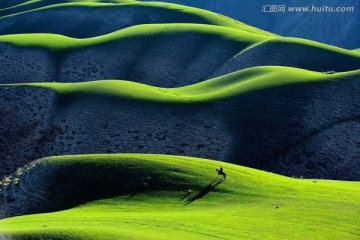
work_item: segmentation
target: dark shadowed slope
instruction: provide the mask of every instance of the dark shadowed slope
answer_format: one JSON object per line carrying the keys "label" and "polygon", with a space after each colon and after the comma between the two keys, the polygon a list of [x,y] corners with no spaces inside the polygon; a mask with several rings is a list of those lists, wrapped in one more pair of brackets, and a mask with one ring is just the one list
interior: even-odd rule
{"label": "dark shadowed slope", "polygon": [[[278,0],[274,2],[269,1],[235,0],[166,0],[166,2],[171,2],[205,9],[231,17],[247,24],[281,35],[309,39],[349,49],[358,48],[360,45],[360,33],[358,30],[360,26],[358,7],[360,4],[360,0],[348,0],[350,1],[338,0],[327,1],[321,0]],[[335,11],[337,7],[342,7],[344,12],[328,12],[324,11],[316,12],[306,12],[296,9],[296,7],[309,7],[310,11],[313,6],[320,8],[327,6],[332,10]],[[260,12],[263,10],[268,12],[271,4],[274,5],[285,5],[285,12],[278,13],[264,12]],[[152,0],[141,0],[146,2]]]}
{"label": "dark shadowed slope", "polygon": [[103,79],[130,79],[134,81],[162,87],[170,87],[183,86],[253,66],[278,65],[296,67],[316,71],[346,71],[355,70],[360,67],[360,54],[354,51],[350,51],[305,40],[289,38],[271,38],[225,27],[195,24],[150,24],[131,27],[105,35],[86,39],[77,39],[51,34],[44,34],[8,35],[0,36],[0,50],[3,56],[0,62],[1,69],[0,74],[2,83],[21,82],[57,81],[62,82],[73,82]]}
{"label": "dark shadowed slope", "polygon": [[[359,239],[359,182],[308,180],[302,178],[324,178],[360,181],[360,136],[360,53],[300,39],[282,38],[217,14],[173,4],[123,1],[113,3],[42,1],[34,2],[10,1],[0,3],[0,13],[7,16],[0,18],[0,33],[22,33],[0,35],[0,219],[0,239],[142,239],[227,239]],[[231,164],[238,164],[301,178],[295,179]],[[227,179],[217,176],[216,168],[224,167]]]}
{"label": "dark shadowed slope", "polygon": [[[30,29],[44,23],[44,14],[50,17],[49,30],[54,31],[58,29],[75,33],[81,33],[80,29],[102,28],[92,22],[85,26],[89,18],[83,19],[71,18],[82,16],[78,13],[65,20],[54,12],[74,14],[81,8],[83,12],[94,11],[101,16],[120,13],[120,30],[90,38],[76,38],[55,34],[35,33],[0,35],[0,82],[4,84],[21,83],[35,83],[28,85],[1,86],[1,139],[2,174],[9,173],[22,164],[45,156],[78,153],[102,153],[125,152],[160,153],[205,157],[236,163],[289,175],[341,179],[359,179],[359,139],[354,132],[358,125],[359,109],[358,105],[360,54],[356,51],[350,51],[301,39],[279,37],[245,25],[219,15],[181,6],[155,3],[109,4],[92,3],[71,3],[50,6],[8,16],[0,20],[14,29]],[[56,23],[61,18],[65,26],[74,23],[78,28],[68,28]],[[169,23],[181,20],[205,23]],[[29,26],[21,17],[34,19]],[[339,132],[346,133],[346,139],[338,136]],[[130,81],[120,81],[107,79],[125,79]],[[112,12],[104,15],[104,10]],[[315,151],[311,146],[317,146]]]}
{"label": "dark shadowed slope", "polygon": [[13,82],[29,82],[48,81],[73,82],[103,79],[129,79],[138,82],[165,87],[181,86],[201,81],[225,62],[240,51],[253,44],[269,38],[263,36],[225,27],[195,24],[151,24],[131,27],[109,34],[87,39],[77,39],[51,34],[31,34],[9,35],[0,36],[0,50],[3,56],[0,60],[0,82],[6,83]]}
{"label": "dark shadowed slope", "polygon": [[[55,5],[59,4],[74,3],[74,4],[79,3],[85,3],[83,2],[89,3],[89,4],[102,2],[103,1],[91,0],[84,1],[70,0],[64,0],[66,1],[60,0],[11,0],[7,1],[2,1],[0,4],[0,10],[1,16],[4,16],[19,13],[36,9],[47,6]],[[102,3],[124,4],[127,3],[134,3],[138,1],[134,0],[106,0],[108,1]]]}
{"label": "dark shadowed slope", "polygon": [[[80,153],[134,152],[151,153],[165,153],[210,158],[268,170],[284,174],[317,178],[352,179],[360,179],[360,164],[357,157],[359,138],[353,129],[357,128],[360,114],[358,105],[359,71],[334,74],[326,74],[285,67],[256,67],[193,85],[174,89],[154,87],[127,81],[104,81],[77,83],[36,83],[25,85],[1,86],[4,127],[1,134],[8,143],[0,149],[6,158],[2,163],[5,174],[27,162],[44,156]],[[335,136],[344,130],[342,126],[349,126],[347,138],[343,139]],[[315,140],[318,145],[317,150],[308,151],[308,144]],[[17,160],[14,166],[13,158]],[[337,152],[336,158],[332,155]]]}
{"label": "dark shadowed slope", "polygon": [[30,33],[55,33],[74,37],[83,38],[102,35],[108,33],[131,26],[142,24],[177,23],[191,23],[216,25],[234,28],[256,34],[267,36],[276,36],[273,34],[244,24],[222,15],[199,9],[179,5],[153,2],[151,3],[142,3],[138,2],[130,3],[121,3],[117,4],[111,3],[80,2],[56,4],[37,9],[11,14],[0,18],[0,34]]}
{"label": "dark shadowed slope", "polygon": [[219,76],[230,73],[239,69],[242,69],[254,66],[265,65],[293,66],[299,68],[322,72],[340,72],[358,69],[360,68],[359,61],[360,54],[357,52],[331,46],[303,39],[293,38],[276,38],[251,47],[241,52],[223,65],[221,68],[214,72],[213,76]]}

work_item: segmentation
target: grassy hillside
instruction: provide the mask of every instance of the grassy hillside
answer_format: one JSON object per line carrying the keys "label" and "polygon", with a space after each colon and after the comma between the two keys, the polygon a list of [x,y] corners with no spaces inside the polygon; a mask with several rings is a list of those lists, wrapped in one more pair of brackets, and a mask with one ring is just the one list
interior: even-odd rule
{"label": "grassy hillside", "polygon": [[[1,2],[0,7],[0,12],[5,14],[9,12],[13,13],[17,13],[46,6],[57,4],[68,3],[84,2],[85,1],[71,0],[64,1],[60,0],[9,0],[11,1]],[[108,3],[132,3],[136,1],[137,0],[117,0],[111,1],[109,0]],[[86,2],[90,3],[95,2],[100,2],[96,0],[86,0]]]}
{"label": "grassy hillside", "polygon": [[[360,111],[355,103],[359,101],[359,70],[341,73],[322,73],[281,66],[262,66],[250,68],[220,77],[182,87],[168,88],[159,87],[121,80],[104,80],[74,83],[46,82],[34,83],[5,84],[0,86],[2,112],[0,116],[4,127],[0,128],[0,139],[8,144],[2,150],[7,159],[2,161],[3,167],[1,174],[12,172],[25,162],[42,157],[65,154],[131,152],[172,154],[210,158],[275,172],[290,176],[351,180],[358,180],[360,175],[357,160],[359,140],[356,133]],[[21,140],[13,132],[22,132]],[[22,159],[15,162],[11,159]],[[13,96],[22,96],[14,99]]]}
{"label": "grassy hillside", "polygon": [[[256,66],[276,65],[294,67],[323,72],[330,71],[340,72],[355,70],[360,67],[360,55],[356,52],[304,40],[289,38],[272,38],[231,28],[219,26],[198,24],[186,24],[147,24],[134,26],[96,37],[82,39],[53,34],[26,34],[4,35],[0,36],[0,49],[3,49],[4,56],[0,61],[0,78],[3,83],[28,82],[43,82],[47,81],[70,82],[89,81],[103,79],[128,79],[132,81],[163,87],[173,87],[184,86],[195,83],[243,69]],[[11,64],[14,60],[17,64]]]}
{"label": "grassy hillside", "polygon": [[[33,175],[41,173],[39,179],[33,182],[33,189],[39,187],[45,179],[51,185],[58,187],[68,183],[78,175],[76,185],[82,186],[85,192],[93,192],[97,190],[90,185],[100,179],[107,179],[117,172],[110,169],[121,169],[118,178],[126,174],[121,181],[126,181],[135,177],[143,177],[144,188],[139,192],[125,193],[101,200],[93,200],[68,210],[56,212],[10,218],[0,221],[0,233],[4,236],[13,237],[17,239],[41,238],[64,239],[168,239],[174,237],[205,239],[297,239],[301,238],[320,239],[359,239],[358,217],[360,213],[359,182],[349,182],[294,179],[239,166],[201,159],[163,155],[116,154],[114,155],[85,155],[56,157],[40,160],[36,167],[24,175]],[[228,176],[225,181],[218,179],[215,171],[221,164]],[[55,172],[63,172],[64,183],[51,177]],[[66,194],[74,198],[78,197],[71,185]],[[155,183],[160,180],[163,184],[159,189]],[[19,182],[21,186],[24,177],[20,177]],[[120,181],[112,186],[121,186]]]}
{"label": "grassy hillside", "polygon": [[78,39],[52,34],[28,34],[6,35],[0,36],[0,48],[4,54],[0,62],[0,82],[29,82],[49,81],[72,82],[106,79],[130,79],[137,82],[166,87],[185,85],[206,79],[208,75],[241,50],[253,44],[269,38],[263,36],[242,31],[231,28],[218,26],[197,24],[147,24],[130,27],[108,34],[92,38]]}
{"label": "grassy hillside", "polygon": [[[302,39],[281,37],[215,13],[175,4],[126,0],[96,1],[29,0],[9,0],[0,4],[0,239],[288,239],[360,239],[360,171],[358,157],[360,153],[360,107],[360,53]],[[222,165],[227,175],[226,180],[218,176],[215,170]],[[356,180],[352,182],[324,180],[317,178]],[[291,178],[274,174],[269,171],[297,177]],[[268,173],[243,166],[265,169]]]}
{"label": "grassy hillside", "polygon": [[[123,2],[118,3],[79,1],[81,2],[54,3],[38,8],[26,10],[27,9],[16,9],[17,13],[7,10],[0,11],[2,15],[0,23],[0,33],[5,34],[42,32],[40,33],[56,33],[80,38],[95,36],[118,30],[123,28],[140,24],[182,23],[191,23],[215,25],[227,27],[265,36],[276,36],[276,35],[265,31],[242,23],[222,15],[200,9],[179,5],[166,3],[150,2],[146,3],[140,2],[133,2],[129,3]],[[35,4],[47,3],[39,1]],[[21,8],[27,7],[27,4]]]}
{"label": "grassy hillside", "polygon": [[198,24],[176,23],[172,24],[147,24],[135,26],[120,30],[111,33],[85,39],[79,38],[73,38],[61,35],[53,34],[36,33],[30,34],[23,34],[1,35],[0,38],[0,42],[5,43],[10,43],[19,47],[36,47],[47,48],[54,51],[57,50],[70,50],[88,47],[95,46],[113,41],[118,41],[132,39],[136,39],[141,37],[156,36],[160,39],[166,36],[171,35],[191,33],[217,36],[217,37],[236,42],[241,43],[246,46],[250,44],[269,39],[270,38],[236,29],[221,26],[217,26]]}
{"label": "grassy hillside", "polygon": [[227,75],[187,86],[175,88],[164,88],[151,86],[130,81],[118,80],[102,80],[89,82],[71,83],[46,82],[42,83],[4,84],[0,86],[31,86],[51,89],[62,95],[76,95],[80,96],[93,95],[100,95],[124,99],[130,99],[154,102],[181,103],[188,103],[205,102],[237,97],[243,94],[259,90],[279,87],[294,84],[307,84],[337,80],[338,82],[342,79],[354,76],[360,76],[360,70],[353,71],[342,73],[329,74],[316,72],[294,68],[278,66],[261,66],[238,71]]}
{"label": "grassy hillside", "polygon": [[[338,122],[347,124],[357,118],[358,112],[355,104],[358,94],[349,95],[349,89],[356,91],[360,57],[359,53],[301,39],[277,37],[251,31],[246,27],[241,30],[231,27],[204,24],[182,23],[141,24],[91,38],[73,38],[61,35],[40,33],[4,35],[0,36],[0,49],[3,53],[0,63],[0,82],[9,84],[35,82],[13,90],[1,89],[3,93],[2,118],[5,123],[0,136],[8,143],[0,150],[7,156],[3,173],[13,170],[12,160],[22,158],[21,163],[45,156],[72,153],[86,153],[111,152],[129,152],[187,154],[194,156],[223,160],[274,171],[289,175],[319,176],[339,179],[359,179],[356,160],[357,151],[339,149],[350,144],[336,137],[338,130],[334,128]],[[309,154],[298,146],[306,146],[316,134],[342,143],[331,143],[332,152],[324,148],[314,151],[320,155]],[[160,126],[155,118],[135,100],[139,100],[151,107],[164,124]],[[27,137],[14,140],[13,128]],[[187,115],[180,109],[183,103],[191,103]],[[172,130],[176,126],[184,126],[181,134],[167,130],[165,126]],[[99,118],[97,112],[112,108],[111,113],[102,113],[107,119]],[[359,140],[349,133],[353,142],[351,146],[357,146]],[[88,120],[86,124],[78,119],[79,112]],[[110,118],[115,123],[112,128],[105,127]],[[134,136],[126,128],[135,128],[138,135]],[[95,135],[102,137],[95,143],[90,143]],[[17,118],[7,112],[15,113],[9,106],[15,106]],[[43,87],[31,94],[32,86]],[[279,169],[279,164],[284,158],[288,162]],[[59,93],[60,101],[52,93],[52,89]],[[85,109],[93,109],[86,112],[77,107],[83,104]],[[329,94],[341,100],[328,99]],[[110,96],[117,101],[104,101]],[[301,161],[292,161],[296,157],[300,155]],[[326,153],[338,152],[335,157]],[[11,96],[24,96],[16,100]],[[120,81],[111,79],[124,79],[129,81]],[[54,6],[45,9],[58,9]],[[35,141],[31,134],[37,135]],[[170,8],[176,12],[183,11]],[[321,134],[329,130],[329,134]],[[43,98],[41,92],[46,92]],[[29,108],[27,102],[32,102]]]}
{"label": "grassy hillside", "polygon": [[360,65],[359,58],[360,56],[358,52],[344,49],[316,42],[304,39],[283,37],[278,37],[251,46],[243,50],[223,65],[216,71],[211,76],[220,76],[240,69],[247,68],[259,65],[272,65],[289,66],[321,72],[339,72],[359,69]]}

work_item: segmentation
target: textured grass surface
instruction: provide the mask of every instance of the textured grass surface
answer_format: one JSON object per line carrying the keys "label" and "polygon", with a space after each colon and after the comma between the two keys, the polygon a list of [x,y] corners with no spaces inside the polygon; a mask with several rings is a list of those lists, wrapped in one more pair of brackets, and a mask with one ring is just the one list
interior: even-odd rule
{"label": "textured grass surface", "polygon": [[[0,238],[39,239],[172,239],[286,239],[360,239],[360,182],[294,179],[239,166],[210,160],[166,155],[115,154],[110,155],[86,155],[53,157],[40,160],[49,171],[40,172],[38,181],[54,182],[50,172],[54,169],[65,169],[63,177],[77,176],[76,184],[89,191],[98,191],[88,180],[95,182],[108,178],[107,169],[125,169],[129,178],[143,179],[144,188],[133,193],[108,190],[118,195],[103,199],[85,199],[82,205],[60,211],[15,217],[0,220]],[[349,64],[349,69],[355,69],[360,55],[358,50],[350,51],[302,39],[283,38],[217,14],[198,9],[172,4],[150,2],[142,3],[129,0],[121,1],[53,1],[15,1],[0,5],[1,20],[12,23],[33,15],[41,16],[45,12],[78,8],[84,10],[127,6],[140,7],[177,12],[199,19],[203,24],[186,23],[148,24],[133,26],[107,34],[89,38],[73,38],[61,35],[40,33],[5,35],[0,35],[0,43],[13,45],[19,48],[29,48],[41,51],[45,49],[61,54],[110,45],[111,42],[131,41],[150,36],[160,39],[170,36],[193,33],[205,36],[214,37],[238,44],[240,52],[236,57],[262,43],[275,42],[282,48],[292,49],[301,46],[319,49],[335,58],[342,55],[352,60],[355,67]],[[114,98],[158,102],[188,103],[205,102],[234,97],[259,90],[294,84],[308,84],[331,81],[346,81],[347,77],[360,76],[360,70],[330,74],[280,66],[267,66],[251,67],[238,71],[241,67],[236,66],[229,74],[183,87],[163,88],[123,80],[100,80],[91,82],[63,83],[55,82],[12,84],[4,84],[0,86],[31,86],[51,89],[64,96],[73,95],[78,97],[100,95]],[[309,50],[303,52],[300,62],[309,58],[310,68],[318,56]],[[224,181],[216,177],[216,170],[221,164],[229,177]],[[70,188],[64,187],[70,203],[72,197],[81,198]],[[275,52],[275,57],[289,59],[299,57]],[[76,174],[79,168],[87,181]],[[53,186],[66,185],[60,181]],[[270,55],[260,53],[265,59]],[[19,193],[24,189],[19,189],[12,196]],[[270,48],[268,53],[273,54],[274,50]]]}
{"label": "textured grass surface", "polygon": [[[172,186],[169,190],[153,189],[151,185],[143,192],[131,196],[127,195],[89,202],[83,205],[64,211],[5,219],[0,221],[0,232],[3,236],[44,238],[89,239],[165,239],[180,237],[186,239],[257,239],[261,238],[272,239],[356,239],[360,237],[358,222],[360,215],[360,201],[359,182],[350,182],[294,179],[243,167],[214,161],[192,158],[160,155],[117,154],[113,155],[90,155],[68,156],[48,158],[45,162],[54,166],[79,162],[88,167],[95,166],[99,168],[99,174],[93,178],[103,177],[100,164],[115,165],[124,165],[130,174],[137,174],[136,169],[149,169],[149,174],[161,173],[168,177],[163,180],[165,184],[171,181]],[[216,178],[215,169],[222,165],[228,176],[224,182]],[[181,174],[182,182],[174,183],[173,174]],[[192,185],[190,190],[184,188],[184,184]],[[136,167],[129,168],[129,161]],[[177,184],[181,185],[181,189],[176,189]],[[208,184],[214,184],[209,189]]]}
{"label": "textured grass surface", "polygon": [[300,38],[277,37],[257,44],[254,44],[243,50],[227,62],[212,75],[219,76],[236,71],[239,69],[247,68],[258,65],[273,66],[290,66],[298,68],[321,72],[343,72],[352,70],[356,70],[360,68],[359,59],[360,56],[358,52],[344,49]]}
{"label": "textured grass surface", "polygon": [[345,81],[346,77],[356,76],[360,75],[360,70],[353,71],[342,73],[328,74],[309,71],[295,68],[276,66],[263,66],[250,68],[233,73],[220,77],[208,80],[188,86],[175,88],[163,88],[122,80],[102,80],[89,82],[71,83],[59,83],[55,82],[35,83],[13,84],[2,84],[1,86],[29,86],[49,88],[63,95],[69,94],[73,94],[81,96],[86,95],[102,95],[112,97],[128,99],[134,99],[147,101],[170,102],[184,103],[191,102],[201,102],[214,100],[234,97],[246,93],[262,89],[271,88],[292,84],[311,83],[326,81]]}
{"label": "textured grass surface", "polygon": [[267,37],[231,28],[226,27],[198,24],[175,24],[147,24],[135,26],[100,36],[84,39],[77,39],[55,34],[45,34],[41,33],[4,35],[0,36],[0,42],[13,44],[20,47],[39,47],[48,48],[54,50],[67,50],[86,47],[90,46],[94,46],[118,40],[131,38],[135,39],[142,36],[152,36],[154,35],[160,37],[164,35],[187,33],[192,33],[190,32],[212,36],[219,36],[232,41],[241,42],[248,45],[268,39]]}
{"label": "textured grass surface", "polygon": [[310,40],[300,38],[284,37],[279,37],[274,41],[286,43],[290,43],[302,45],[307,45],[321,49],[327,50],[339,53],[341,54],[355,56],[360,57],[360,54],[356,53],[357,52],[354,53],[350,50],[345,49],[338,47],[322,43]]}
{"label": "textured grass surface", "polygon": [[[222,15],[201,9],[180,5],[168,3],[152,2],[121,1],[116,1],[112,2],[106,1],[107,2],[97,1],[67,1],[63,4],[62,1],[35,1],[18,5],[18,9],[14,9],[7,14],[3,15],[3,19],[12,18],[16,16],[33,12],[40,14],[44,11],[52,9],[54,10],[59,9],[59,10],[74,7],[87,7],[91,8],[114,7],[118,6],[138,8],[141,7],[145,9],[147,8],[156,11],[167,10],[171,15],[171,12],[183,14],[185,19],[188,18],[193,18],[205,24],[215,25],[229,27],[251,33],[266,36],[276,36],[275,34],[247,25]],[[168,19],[172,19],[170,15]],[[33,7],[31,3],[33,3]]]}

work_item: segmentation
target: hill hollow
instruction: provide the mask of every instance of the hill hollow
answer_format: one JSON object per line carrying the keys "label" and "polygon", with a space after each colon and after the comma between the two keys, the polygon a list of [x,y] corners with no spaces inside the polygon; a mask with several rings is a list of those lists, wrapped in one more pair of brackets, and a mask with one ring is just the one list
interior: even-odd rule
{"label": "hill hollow", "polygon": [[340,72],[355,70],[360,67],[360,56],[357,52],[345,50],[314,42],[295,39],[279,38],[272,40],[268,37],[227,27],[193,24],[152,24],[131,27],[98,37],[86,39],[76,39],[54,34],[44,34],[8,35],[0,36],[0,49],[2,53],[0,77],[0,83],[33,82],[53,81],[62,82],[74,82],[104,79],[128,79],[133,81],[161,87],[172,87],[183,86],[195,83],[253,66],[287,66],[323,72],[329,71]]}
{"label": "hill hollow", "polygon": [[[211,12],[172,4],[128,2],[115,3],[71,3],[41,2],[46,4],[39,8],[25,4],[29,9],[1,17],[0,32],[13,34],[0,35],[0,86],[1,146],[1,176],[8,175],[24,164],[43,157],[68,154],[105,153],[152,153],[182,155],[214,159],[272,171],[285,175],[350,180],[360,180],[358,153],[360,144],[355,130],[358,125],[358,83],[360,63],[360,53],[302,39],[281,37]],[[124,16],[100,29],[104,21],[95,16],[104,15],[112,19],[117,14]],[[79,11],[85,14],[95,14],[91,20],[81,18]],[[67,14],[75,17],[64,20],[64,25],[57,23]],[[44,17],[52,16],[44,27]]]}
{"label": "hill hollow", "polygon": [[304,39],[283,37],[250,26],[216,13],[175,4],[126,0],[97,1],[9,0],[0,4],[0,238],[11,239],[179,239],[282,239],[358,239],[360,162],[360,93],[360,53]]}
{"label": "hill hollow", "polygon": [[[172,154],[209,158],[267,170],[291,176],[302,176],[310,178],[324,178],[354,180],[359,179],[359,163],[357,156],[359,141],[355,130],[358,125],[359,111],[356,102],[359,76],[359,72],[332,74],[318,73],[284,67],[257,67],[185,87],[175,88],[161,88],[120,80],[79,83],[36,83],[1,86],[2,98],[1,104],[4,126],[1,130],[2,141],[8,143],[1,148],[6,160],[2,162],[3,174],[11,173],[15,168],[32,160],[47,156],[70,154],[130,152]],[[267,85],[269,78],[279,80]],[[138,89],[131,93],[128,89]]]}

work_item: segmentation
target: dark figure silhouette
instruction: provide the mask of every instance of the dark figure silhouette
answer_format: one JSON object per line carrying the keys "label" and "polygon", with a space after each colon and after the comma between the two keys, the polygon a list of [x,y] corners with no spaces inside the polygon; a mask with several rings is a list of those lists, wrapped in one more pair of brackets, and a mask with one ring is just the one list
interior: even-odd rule
{"label": "dark figure silhouette", "polygon": [[218,177],[221,176],[223,176],[224,179],[226,179],[226,174],[223,170],[222,166],[221,165],[220,169],[216,169],[216,170],[218,173]]}

